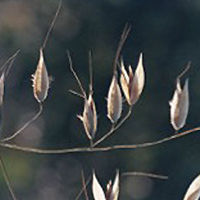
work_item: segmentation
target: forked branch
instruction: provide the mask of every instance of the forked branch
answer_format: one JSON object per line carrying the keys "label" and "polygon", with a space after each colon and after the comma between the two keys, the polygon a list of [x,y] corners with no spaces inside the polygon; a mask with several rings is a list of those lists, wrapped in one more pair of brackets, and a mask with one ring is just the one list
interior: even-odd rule
{"label": "forked branch", "polygon": [[71,153],[90,152],[103,152],[117,150],[135,150],[135,149],[151,147],[170,141],[180,138],[195,132],[200,131],[200,127],[197,127],[186,131],[184,131],[178,134],[167,137],[164,138],[159,140],[137,144],[114,145],[113,146],[97,147],[92,148],[90,147],[81,147],[73,148],[53,149],[43,149],[37,148],[25,147],[13,144],[2,142],[0,142],[0,147],[23,152],[39,154],[67,154]]}

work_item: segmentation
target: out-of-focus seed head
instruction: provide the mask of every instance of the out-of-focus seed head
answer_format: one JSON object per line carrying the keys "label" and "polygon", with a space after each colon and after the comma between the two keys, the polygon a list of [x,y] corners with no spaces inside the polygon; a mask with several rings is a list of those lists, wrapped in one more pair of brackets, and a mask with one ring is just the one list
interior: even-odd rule
{"label": "out-of-focus seed head", "polygon": [[108,96],[107,101],[107,115],[109,119],[110,119],[112,123],[116,123],[120,117],[121,116],[122,108],[122,97],[119,85],[117,79],[116,75],[114,75],[112,79],[111,84],[109,88]]}
{"label": "out-of-focus seed head", "polygon": [[190,185],[189,188],[188,188],[183,200],[198,200],[200,197],[200,175],[198,175],[193,181]]}
{"label": "out-of-focus seed head", "polygon": [[86,134],[90,140],[94,139],[97,128],[97,119],[96,108],[95,103],[91,94],[90,94],[88,99],[85,100],[83,115],[84,116],[79,116],[78,114],[79,119],[81,119],[83,123]]}
{"label": "out-of-focus seed head", "polygon": [[111,200],[118,200],[119,194],[119,172],[117,171],[113,185],[111,180],[110,182],[109,180],[109,184],[108,182],[107,186],[106,199]]}
{"label": "out-of-focus seed head", "polygon": [[95,200],[118,200],[119,194],[119,172],[117,172],[115,178],[114,182],[112,185],[112,181],[109,181],[108,185],[107,183],[106,196],[103,190],[96,177],[95,173],[93,173],[92,189],[93,195]]}
{"label": "out-of-focus seed head", "polygon": [[169,103],[170,107],[170,113],[171,123],[174,129],[177,130],[181,129],[185,124],[188,113],[189,107],[189,95],[188,82],[188,78],[185,82],[183,89],[181,87],[180,83],[180,79],[178,79],[177,82],[175,91],[172,99]]}
{"label": "out-of-focus seed head", "polygon": [[49,86],[49,79],[48,74],[44,60],[43,52],[41,48],[40,51],[40,56],[36,71],[35,72],[33,76],[33,90],[34,96],[39,103],[43,102],[46,98],[48,94]]}
{"label": "out-of-focus seed head", "polygon": [[121,62],[121,72],[120,81],[123,92],[129,105],[134,105],[138,100],[142,92],[144,87],[145,77],[144,69],[143,64],[143,56],[141,52],[136,70],[134,75],[131,66],[129,66],[129,75],[127,72],[124,65],[123,60]]}
{"label": "out-of-focus seed head", "polygon": [[96,177],[95,173],[93,171],[92,189],[92,191],[94,198],[94,200],[107,200],[106,198],[103,190]]}

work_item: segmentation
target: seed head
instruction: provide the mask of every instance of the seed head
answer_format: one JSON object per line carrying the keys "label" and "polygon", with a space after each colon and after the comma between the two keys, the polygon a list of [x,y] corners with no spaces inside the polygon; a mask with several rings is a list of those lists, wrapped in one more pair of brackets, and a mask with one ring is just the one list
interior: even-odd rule
{"label": "seed head", "polygon": [[121,62],[121,72],[120,81],[123,92],[127,101],[129,105],[132,105],[136,103],[140,96],[142,92],[144,86],[145,78],[143,64],[142,58],[143,59],[142,53],[141,52],[140,56],[136,70],[134,75],[131,66],[129,66],[129,75],[127,72],[124,65],[123,60]]}
{"label": "seed head", "polygon": [[107,115],[109,119],[110,119],[112,123],[116,123],[120,117],[121,116],[122,108],[122,97],[119,85],[117,79],[116,75],[113,75],[113,76],[110,87],[109,88],[108,96],[107,101]]}
{"label": "seed head", "polygon": [[86,134],[90,140],[94,139],[97,128],[97,119],[96,108],[95,103],[91,94],[90,94],[88,99],[85,100],[83,115],[82,116],[78,115],[79,119],[81,119],[83,123]]}
{"label": "seed head", "polygon": [[40,56],[36,71],[35,72],[33,76],[33,90],[34,96],[39,103],[43,102],[46,98],[48,94],[49,84],[49,79],[48,74],[45,63],[44,62],[44,58],[42,49],[40,49]]}
{"label": "seed head", "polygon": [[185,82],[183,89],[181,87],[180,83],[180,79],[177,79],[176,89],[173,96],[172,100],[169,103],[170,107],[170,111],[171,123],[174,129],[177,130],[181,129],[185,124],[188,113],[189,107],[189,99],[188,82],[188,78]]}

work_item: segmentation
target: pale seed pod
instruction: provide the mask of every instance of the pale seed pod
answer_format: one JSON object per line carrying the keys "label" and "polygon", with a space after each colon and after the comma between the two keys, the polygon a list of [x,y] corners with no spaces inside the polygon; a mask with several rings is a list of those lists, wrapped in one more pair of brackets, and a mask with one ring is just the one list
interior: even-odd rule
{"label": "pale seed pod", "polygon": [[174,129],[177,131],[182,128],[185,124],[188,113],[189,107],[189,99],[188,82],[188,78],[185,82],[183,89],[181,87],[180,83],[180,79],[177,79],[176,89],[173,96],[172,100],[169,102],[170,108],[170,113],[171,123]]}
{"label": "pale seed pod", "polygon": [[48,94],[49,86],[49,79],[48,74],[44,60],[43,52],[41,48],[40,51],[40,56],[36,71],[35,72],[33,76],[33,90],[34,96],[39,103],[43,102],[46,98]]}
{"label": "pale seed pod", "polygon": [[106,199],[111,200],[117,200],[119,195],[119,171],[117,171],[114,182],[112,185],[112,181],[109,181],[108,185],[107,186]]}
{"label": "pale seed pod", "polygon": [[137,67],[134,75],[131,66],[129,66],[129,75],[127,72],[124,65],[123,61],[121,61],[121,72],[120,81],[123,92],[129,105],[134,105],[138,100],[143,90],[145,81],[145,76],[143,64],[143,56],[141,52],[139,59]]}
{"label": "pale seed pod", "polygon": [[110,119],[112,123],[116,123],[120,117],[121,116],[122,108],[122,97],[119,85],[117,79],[116,75],[113,75],[112,81],[110,86],[109,89],[107,101],[107,115],[109,119]]}
{"label": "pale seed pod", "polygon": [[85,100],[83,115],[83,116],[78,115],[79,119],[81,119],[83,123],[86,134],[90,140],[94,139],[97,128],[97,116],[95,103],[93,99],[91,94],[90,94],[88,99]]}
{"label": "pale seed pod", "polygon": [[0,80],[0,107],[3,103],[4,93],[4,89],[5,85],[4,87],[5,76],[4,71],[1,75]]}
{"label": "pale seed pod", "polygon": [[114,182],[112,185],[112,181],[108,181],[110,182],[107,184],[106,196],[101,186],[98,181],[94,172],[93,171],[93,176],[92,189],[93,195],[95,200],[118,200],[119,194],[119,172],[117,171]]}
{"label": "pale seed pod", "polygon": [[94,200],[107,200],[106,198],[103,190],[96,177],[95,173],[93,171],[93,176],[92,187],[92,191],[94,198]]}
{"label": "pale seed pod", "polygon": [[189,188],[188,188],[183,200],[198,200],[200,197],[200,175],[198,175],[193,181],[190,185]]}

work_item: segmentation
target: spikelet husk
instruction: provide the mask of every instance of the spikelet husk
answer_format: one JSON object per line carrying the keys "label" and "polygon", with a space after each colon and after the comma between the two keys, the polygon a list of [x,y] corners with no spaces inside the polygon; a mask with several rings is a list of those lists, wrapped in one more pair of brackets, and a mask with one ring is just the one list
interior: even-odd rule
{"label": "spikelet husk", "polygon": [[92,189],[93,195],[95,200],[118,200],[119,194],[119,172],[117,171],[113,185],[111,179],[107,185],[106,194],[106,196],[101,186],[98,181],[94,172],[93,173]]}
{"label": "spikelet husk", "polygon": [[39,103],[44,101],[46,98],[48,94],[49,86],[49,79],[48,74],[44,60],[43,52],[41,48],[40,51],[40,56],[36,71],[35,72],[33,76],[33,90],[34,96]]}
{"label": "spikelet husk", "polygon": [[119,194],[119,172],[117,171],[113,185],[111,181],[110,181],[107,186],[106,199],[111,200],[118,200]]}
{"label": "spikelet husk", "polygon": [[122,108],[122,97],[120,89],[116,76],[114,75],[112,79],[111,85],[110,85],[108,94],[107,103],[107,115],[109,119],[110,119],[112,123],[116,123],[120,117],[121,116]]}
{"label": "spikelet husk", "polygon": [[95,173],[93,171],[92,189],[92,193],[93,193],[94,200],[107,200],[106,198],[103,190],[96,177]]}
{"label": "spikelet husk", "polygon": [[95,103],[93,99],[91,94],[90,94],[88,99],[86,100],[85,101],[84,107],[83,116],[79,116],[80,119],[82,120],[86,134],[90,140],[94,139],[97,128],[97,116]]}
{"label": "spikelet husk", "polygon": [[200,175],[198,175],[193,181],[190,185],[189,188],[188,188],[183,200],[198,200],[200,197]]}
{"label": "spikelet husk", "polygon": [[180,84],[180,80],[178,78],[177,82],[176,89],[173,96],[172,100],[169,102],[170,106],[170,120],[172,125],[175,130],[179,130],[180,129],[185,125],[188,113],[189,107],[189,99],[188,82],[188,78],[185,82],[183,89],[182,89]]}
{"label": "spikelet husk", "polygon": [[137,67],[134,75],[131,66],[129,66],[129,75],[127,72],[124,66],[123,61],[121,63],[121,72],[120,81],[123,92],[126,99],[129,105],[134,105],[138,100],[143,90],[145,81],[145,76],[143,64],[143,56],[141,52],[139,59]]}

